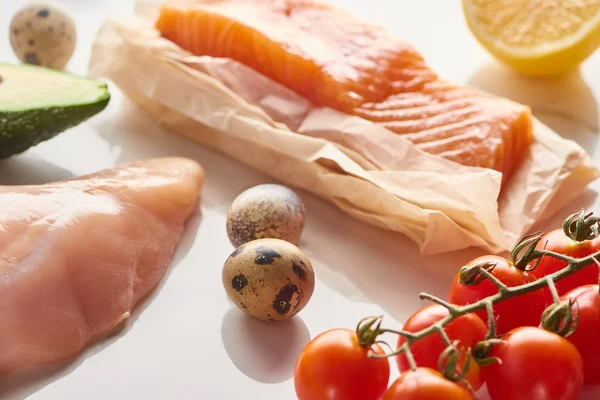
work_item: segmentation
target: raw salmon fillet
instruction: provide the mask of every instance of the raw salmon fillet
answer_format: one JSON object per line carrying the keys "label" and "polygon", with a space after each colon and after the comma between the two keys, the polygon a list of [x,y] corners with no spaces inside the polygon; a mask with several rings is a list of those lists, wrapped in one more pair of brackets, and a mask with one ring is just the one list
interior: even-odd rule
{"label": "raw salmon fillet", "polygon": [[410,45],[393,37],[381,27],[359,20],[344,12],[325,4],[307,0],[205,0],[188,6],[162,6],[155,28],[164,36],[192,54],[232,59],[246,65],[303,96],[317,106],[328,107],[378,123],[398,134],[404,135],[422,149],[466,165],[490,168],[503,172],[505,178],[512,173],[532,140],[531,110],[525,106],[442,80],[427,66],[422,56]]}
{"label": "raw salmon fillet", "polygon": [[0,371],[64,361],[77,354],[87,345],[112,332],[129,317],[131,311],[160,281],[180,238],[185,222],[196,208],[204,177],[203,167],[190,160],[177,158],[167,158],[135,162],[80,178],[37,186],[0,186],[0,347]]}

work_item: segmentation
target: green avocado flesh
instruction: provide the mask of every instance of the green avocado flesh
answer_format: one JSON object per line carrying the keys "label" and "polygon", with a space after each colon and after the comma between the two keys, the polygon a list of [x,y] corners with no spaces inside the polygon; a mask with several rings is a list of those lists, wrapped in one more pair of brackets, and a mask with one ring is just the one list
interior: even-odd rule
{"label": "green avocado flesh", "polygon": [[0,158],[5,158],[20,153],[41,142],[52,138],[62,132],[77,125],[103,110],[108,104],[110,97],[106,83],[91,78],[83,77],[38,66],[6,64],[0,63]]}

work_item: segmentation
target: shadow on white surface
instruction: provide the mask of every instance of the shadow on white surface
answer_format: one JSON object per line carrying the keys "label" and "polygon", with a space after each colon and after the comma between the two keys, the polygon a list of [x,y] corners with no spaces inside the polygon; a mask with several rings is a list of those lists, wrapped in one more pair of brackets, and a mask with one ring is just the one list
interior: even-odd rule
{"label": "shadow on white surface", "polygon": [[32,367],[0,375],[0,400],[12,400],[23,399],[72,372],[88,359],[112,344],[128,333],[139,317],[158,295],[172,272],[193,246],[195,237],[202,218],[199,210],[191,216],[186,225],[181,239],[175,250],[170,263],[158,284],[135,308],[132,312],[130,318],[126,320],[109,335],[90,345],[74,358],[66,362],[54,365]]}
{"label": "shadow on white surface", "polygon": [[36,156],[29,151],[0,161],[0,185],[37,185],[52,182],[58,179],[63,179],[72,178],[74,175],[69,171],[44,160]]}
{"label": "shadow on white surface", "polygon": [[467,84],[487,92],[502,96],[530,106],[534,115],[541,121],[563,137],[576,141],[591,154],[596,147],[600,122],[597,102],[591,90],[582,77],[579,70],[564,76],[553,78],[535,78],[522,76],[497,62],[492,62],[482,66],[473,73],[467,81]]}
{"label": "shadow on white surface", "polygon": [[103,339],[89,346],[76,357],[68,361],[62,363],[51,365],[30,367],[19,370],[9,372],[0,376],[0,400],[13,400],[24,399],[47,386],[67,375],[75,370],[89,358],[115,342],[130,329],[141,310],[136,308],[128,322],[119,326],[114,332]]}
{"label": "shadow on white surface", "polygon": [[[13,372],[3,375],[0,381],[2,388],[0,391],[0,399],[7,400],[11,400],[24,399],[48,385],[75,370],[86,358],[82,356],[66,364],[29,368],[19,371]],[[91,352],[90,348],[86,353]]]}
{"label": "shadow on white surface", "polygon": [[[311,260],[320,280],[332,289],[354,301],[376,304],[398,321],[403,321],[413,312],[425,304],[418,297],[419,291],[426,291],[445,298],[452,279],[465,262],[483,253],[480,249],[474,249],[430,256],[421,256],[417,245],[401,234],[361,224],[331,206],[327,213],[318,213],[311,210],[321,207],[314,198],[304,197],[307,210],[307,224],[306,231],[301,240],[301,244]],[[327,240],[319,239],[327,236]]]}
{"label": "shadow on white surface", "polygon": [[222,321],[221,332],[223,344],[230,359],[240,371],[253,380],[265,383],[279,383],[290,379],[293,375],[296,362],[302,350],[310,340],[310,334],[303,320],[297,315],[287,320],[274,322],[262,321],[253,318],[233,306],[224,316]]}

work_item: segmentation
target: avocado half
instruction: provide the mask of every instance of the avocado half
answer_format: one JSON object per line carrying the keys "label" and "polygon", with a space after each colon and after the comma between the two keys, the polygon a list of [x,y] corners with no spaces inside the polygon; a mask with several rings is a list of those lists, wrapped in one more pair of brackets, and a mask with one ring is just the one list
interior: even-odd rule
{"label": "avocado half", "polygon": [[81,123],[103,110],[108,104],[110,97],[106,83],[97,80],[47,68],[24,64],[20,65],[0,63],[0,158],[6,158],[25,151],[41,142],[52,138],[62,132]]}

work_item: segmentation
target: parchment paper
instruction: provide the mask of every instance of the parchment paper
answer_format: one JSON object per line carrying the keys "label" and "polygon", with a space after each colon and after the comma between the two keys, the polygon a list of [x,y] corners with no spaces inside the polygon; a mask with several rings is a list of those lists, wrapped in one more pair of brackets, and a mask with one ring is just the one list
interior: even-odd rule
{"label": "parchment paper", "polygon": [[536,120],[534,130],[535,140],[523,164],[501,189],[502,174],[492,170],[465,166],[419,150],[408,140],[368,121],[323,108],[313,108],[305,99],[233,60],[194,56],[162,37],[152,26],[157,4],[140,1],[135,16],[107,20],[99,31],[94,44],[89,70],[91,75],[110,79],[153,118],[171,131],[224,153],[287,184],[304,189],[329,201],[354,218],[385,229],[401,232],[417,243],[424,255],[477,246],[491,252],[500,252],[511,248],[521,235],[543,217],[547,217],[581,193],[587,185],[600,175],[583,149],[573,142],[564,139]]}

